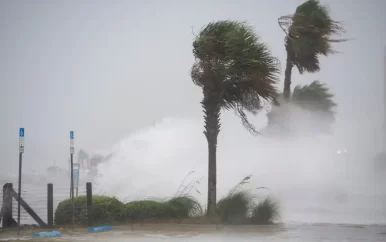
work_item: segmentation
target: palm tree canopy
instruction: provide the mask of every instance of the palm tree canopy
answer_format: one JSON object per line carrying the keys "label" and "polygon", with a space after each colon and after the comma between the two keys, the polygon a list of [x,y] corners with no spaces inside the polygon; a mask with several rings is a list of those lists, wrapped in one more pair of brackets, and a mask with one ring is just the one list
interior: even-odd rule
{"label": "palm tree canopy", "polygon": [[[302,86],[300,85],[295,86],[292,97],[290,103],[296,104],[300,108],[307,111],[311,114],[319,121],[317,125],[324,124],[325,128],[319,129],[325,131],[329,129],[329,125],[334,121],[335,109],[337,105],[333,100],[334,96],[329,88],[325,84],[318,81],[313,81],[311,84]],[[281,126],[287,123],[292,123],[285,119],[289,117],[285,115],[286,109],[296,107],[289,105],[283,105],[279,107],[273,106],[270,112],[267,113],[268,123],[268,127],[277,125]],[[292,117],[293,124],[297,124],[296,118],[297,119],[301,118],[296,116]],[[282,100],[284,94],[280,93],[277,98],[278,100]]]}
{"label": "palm tree canopy", "polygon": [[319,56],[324,55],[326,56],[335,52],[332,46],[333,43],[346,41],[346,39],[336,39],[333,37],[339,35],[344,32],[344,30],[340,23],[333,20],[330,15],[329,10],[326,6],[321,5],[318,0],[309,0],[297,7],[295,14],[286,16],[279,18],[279,23],[282,28],[289,28],[285,30],[286,34],[286,48],[291,54],[293,63],[298,69],[301,75],[304,71],[314,73],[320,70]]}
{"label": "palm tree canopy", "polygon": [[337,105],[333,100],[334,95],[331,93],[329,88],[325,84],[315,81],[310,84],[302,86],[298,84],[294,89],[292,98],[292,102],[295,103],[304,108],[313,111],[318,111],[320,112],[334,114],[334,109]]}
{"label": "palm tree canopy", "polygon": [[192,68],[191,74],[193,82],[205,90],[210,90],[211,95],[218,95],[221,108],[230,109],[234,109],[240,116],[245,126],[252,131],[255,129],[247,121],[244,109],[254,114],[261,109],[263,100],[274,100],[276,93],[276,89],[275,85],[278,81],[278,75],[280,72],[278,60],[272,56],[270,51],[266,45],[262,43],[251,27],[244,22],[230,21],[219,21],[210,23],[200,31],[193,44],[193,53],[195,58],[195,62]]}

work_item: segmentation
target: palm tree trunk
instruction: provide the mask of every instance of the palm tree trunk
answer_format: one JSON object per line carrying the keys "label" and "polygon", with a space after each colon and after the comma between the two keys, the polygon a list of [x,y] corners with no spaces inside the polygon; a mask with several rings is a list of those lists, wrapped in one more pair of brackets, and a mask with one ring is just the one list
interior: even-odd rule
{"label": "palm tree trunk", "polygon": [[292,59],[290,52],[287,48],[287,53],[286,66],[285,73],[284,86],[283,97],[285,101],[289,101],[290,100],[291,84],[292,66],[293,68]]}
{"label": "palm tree trunk", "polygon": [[221,108],[219,95],[215,92],[211,92],[208,90],[204,90],[204,98],[202,102],[201,102],[204,110],[205,126],[204,133],[207,139],[208,143],[208,199],[207,216],[216,216],[216,197],[217,173],[216,162],[217,140],[218,134],[220,130],[220,110]]}

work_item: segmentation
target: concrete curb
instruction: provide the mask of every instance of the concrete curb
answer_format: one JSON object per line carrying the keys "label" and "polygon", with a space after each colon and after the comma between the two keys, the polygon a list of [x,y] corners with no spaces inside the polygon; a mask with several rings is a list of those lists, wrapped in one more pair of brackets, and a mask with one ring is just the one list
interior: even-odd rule
{"label": "concrete curb", "polygon": [[98,227],[92,227],[88,228],[88,232],[90,233],[101,232],[112,230],[112,226],[102,226]]}
{"label": "concrete curb", "polygon": [[58,231],[51,231],[49,232],[40,232],[33,234],[32,238],[33,237],[35,238],[40,237],[57,237],[61,236],[61,233]]}

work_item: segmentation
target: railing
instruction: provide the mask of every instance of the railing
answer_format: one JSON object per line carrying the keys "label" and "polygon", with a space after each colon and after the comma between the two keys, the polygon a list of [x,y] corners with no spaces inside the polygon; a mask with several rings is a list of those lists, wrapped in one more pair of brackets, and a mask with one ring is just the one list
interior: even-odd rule
{"label": "railing", "polygon": [[[50,227],[55,224],[54,213],[60,202],[69,198],[70,193],[68,188],[57,188],[52,185],[54,184],[48,183],[46,189],[35,189],[22,190],[20,204],[21,204],[20,217],[20,225],[37,225],[41,227]],[[15,227],[17,226],[18,200],[17,188],[14,188],[12,183],[6,183],[1,191],[0,208],[0,220],[3,228]],[[67,211],[69,216],[65,215],[61,217],[72,217],[72,214],[79,214],[74,211],[86,211],[81,214],[82,218],[77,218],[75,219],[85,221],[89,224],[93,223],[88,215],[91,214],[92,198],[92,183],[86,183],[86,187],[80,187],[78,190],[78,196],[85,196],[84,202],[75,198],[76,202],[75,201],[73,208],[70,202],[71,208],[63,211]]]}

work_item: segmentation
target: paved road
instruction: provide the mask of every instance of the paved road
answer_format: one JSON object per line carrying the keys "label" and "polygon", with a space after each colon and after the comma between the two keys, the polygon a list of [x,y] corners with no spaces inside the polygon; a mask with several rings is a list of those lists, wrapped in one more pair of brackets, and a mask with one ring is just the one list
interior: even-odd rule
{"label": "paved road", "polygon": [[[196,225],[175,225],[169,224],[165,225],[159,224],[158,225],[128,226],[114,227],[113,231],[93,234],[84,233],[84,229],[78,229],[74,231],[65,231],[61,237],[45,240],[40,239],[35,241],[100,241],[113,242],[134,241],[139,242],[176,241],[199,242],[208,241],[212,242],[255,241],[278,242],[293,241],[300,242],[304,241],[311,242],[334,242],[341,241],[382,242],[386,241],[386,226],[374,226],[334,225],[330,224],[310,225],[285,225],[263,226],[228,226],[216,229],[216,226]],[[15,232],[7,232],[7,234],[0,235],[0,241],[8,241],[17,239]],[[34,241],[31,236],[33,231],[24,231],[20,239],[24,241]]]}

